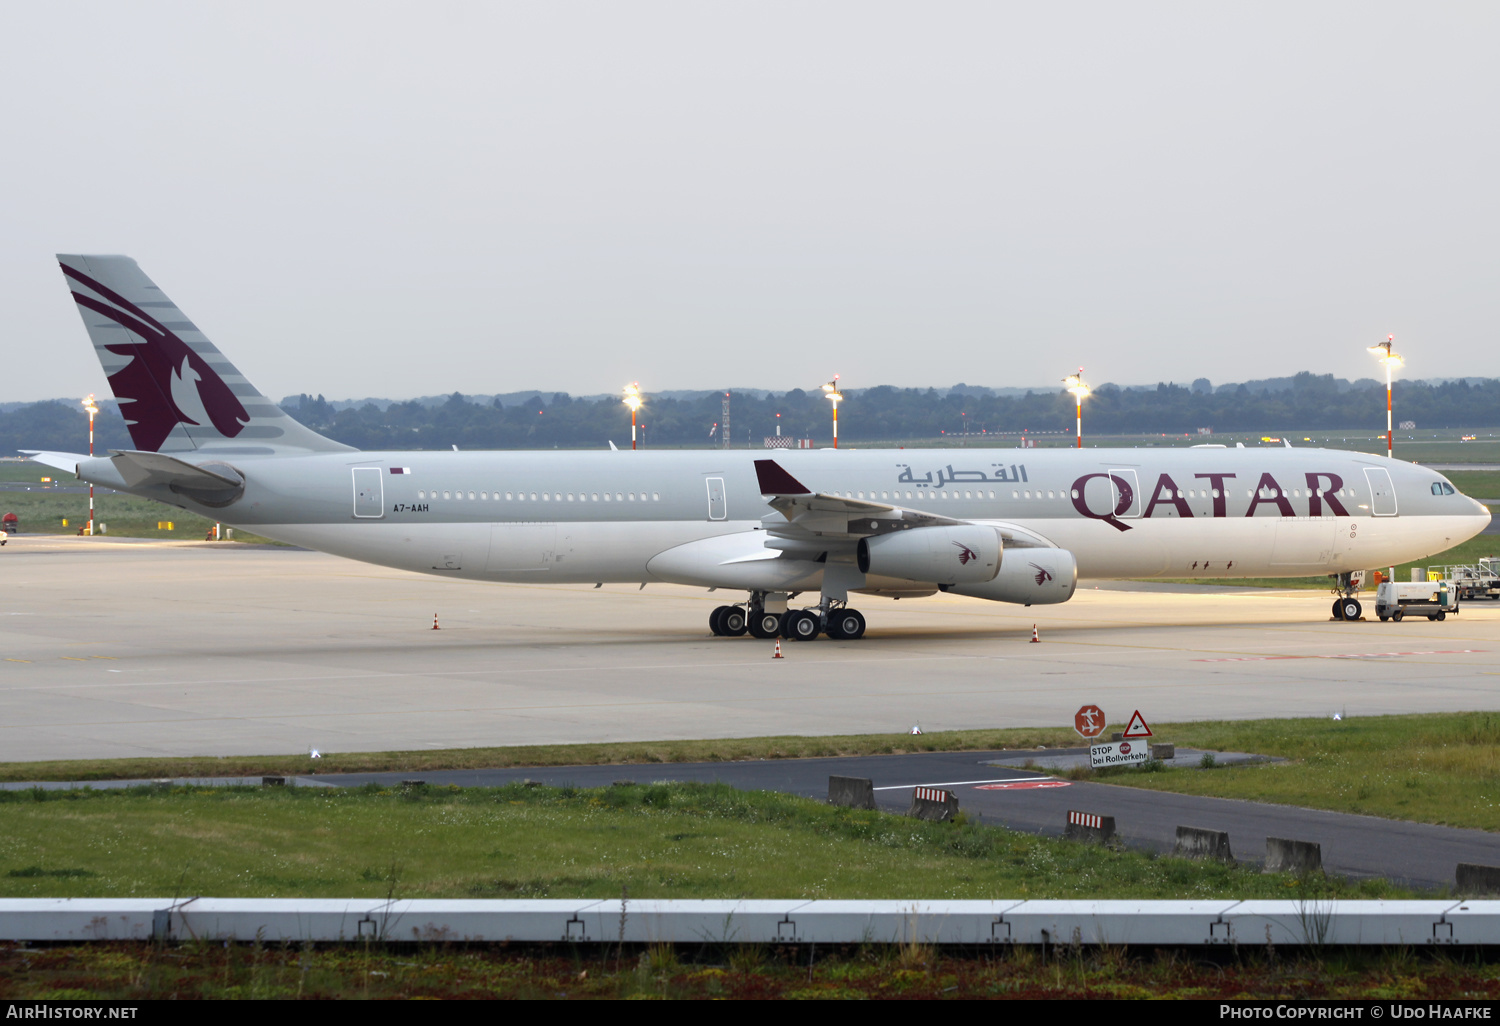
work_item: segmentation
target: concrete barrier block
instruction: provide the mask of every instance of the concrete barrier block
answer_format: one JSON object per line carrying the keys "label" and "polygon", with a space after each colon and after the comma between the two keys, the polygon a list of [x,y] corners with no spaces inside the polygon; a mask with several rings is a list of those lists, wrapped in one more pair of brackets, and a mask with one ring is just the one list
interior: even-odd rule
{"label": "concrete barrier block", "polygon": [[1320,843],[1270,837],[1266,839],[1266,856],[1263,872],[1270,873],[1287,872],[1299,874],[1322,872]]}
{"label": "concrete barrier block", "polygon": [[1463,895],[1500,895],[1500,867],[1477,864],[1458,863],[1456,869],[1456,893]]}
{"label": "concrete barrier block", "polygon": [[957,815],[959,808],[957,796],[946,790],[924,787],[916,787],[913,792],[912,804],[908,812],[908,816],[934,822],[949,821]]}
{"label": "concrete barrier block", "polygon": [[1115,817],[1070,810],[1067,815],[1064,835],[1065,839],[1094,843],[1107,843],[1115,836]]}
{"label": "concrete barrier block", "polygon": [[1175,758],[1175,743],[1159,743],[1150,745],[1150,757],[1155,760],[1162,761],[1170,760]]}
{"label": "concrete barrier block", "polygon": [[1176,837],[1174,847],[1174,856],[1189,858],[1212,858],[1230,862],[1234,861],[1230,847],[1228,832],[1179,825],[1176,829]]}
{"label": "concrete barrier block", "polygon": [[872,810],[876,809],[872,779],[830,775],[828,786],[828,800],[830,804],[854,808]]}

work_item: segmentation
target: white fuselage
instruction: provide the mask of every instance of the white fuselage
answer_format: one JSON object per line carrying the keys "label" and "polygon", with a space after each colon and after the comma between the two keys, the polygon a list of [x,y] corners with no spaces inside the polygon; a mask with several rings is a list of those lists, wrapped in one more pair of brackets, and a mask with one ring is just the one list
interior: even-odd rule
{"label": "white fuselage", "polygon": [[179,496],[154,496],[279,540],[405,570],[495,581],[610,582],[663,581],[765,590],[815,588],[823,567],[767,550],[765,527],[781,520],[760,492],[753,461],[772,458],[813,491],[1026,531],[1075,555],[1080,576],[1098,578],[1307,576],[1403,562],[1450,548],[1482,531],[1489,521],[1488,509],[1454,491],[1440,475],[1400,460],[1332,450],[1195,448],[1170,450],[900,450],[585,452],[355,452],[257,458],[199,455],[232,463],[246,477],[246,492],[230,509],[201,508]]}

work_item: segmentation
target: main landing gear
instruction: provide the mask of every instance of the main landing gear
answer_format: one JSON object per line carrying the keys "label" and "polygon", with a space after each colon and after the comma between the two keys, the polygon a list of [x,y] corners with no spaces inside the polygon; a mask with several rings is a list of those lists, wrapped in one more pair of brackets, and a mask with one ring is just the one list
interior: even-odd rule
{"label": "main landing gear", "polygon": [[860,612],[842,603],[826,599],[817,606],[799,610],[787,609],[783,612],[765,609],[765,593],[752,593],[745,605],[719,606],[709,616],[710,630],[717,636],[734,637],[748,634],[753,637],[767,640],[778,637],[793,641],[810,641],[822,634],[836,640],[857,640],[864,636],[867,621]]}

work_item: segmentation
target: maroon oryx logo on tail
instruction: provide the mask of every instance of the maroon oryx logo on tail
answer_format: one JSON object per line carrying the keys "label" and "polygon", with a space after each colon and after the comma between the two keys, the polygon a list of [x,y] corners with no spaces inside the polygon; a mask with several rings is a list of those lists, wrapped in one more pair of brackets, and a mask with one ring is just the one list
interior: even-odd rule
{"label": "maroon oryx logo on tail", "polygon": [[156,452],[177,425],[202,426],[209,423],[224,438],[236,438],[251,418],[238,397],[204,358],[155,316],[83,273],[63,263],[64,274],[103,299],[72,291],[76,303],[124,328],[118,343],[104,347],[114,356],[129,358],[107,378],[115,394],[122,402],[121,411],[136,447]]}
{"label": "maroon oryx logo on tail", "polygon": [[960,550],[958,558],[961,565],[966,565],[971,561],[977,560],[979,557],[977,553],[967,546],[957,541],[951,543]]}
{"label": "maroon oryx logo on tail", "polygon": [[1053,580],[1053,574],[1045,568],[1033,562],[1028,564],[1038,571],[1033,577],[1039,587],[1047,582]]}

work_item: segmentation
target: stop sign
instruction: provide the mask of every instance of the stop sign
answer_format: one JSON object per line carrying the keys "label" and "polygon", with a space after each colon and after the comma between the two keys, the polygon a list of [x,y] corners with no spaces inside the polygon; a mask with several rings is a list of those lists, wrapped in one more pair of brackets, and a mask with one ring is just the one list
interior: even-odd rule
{"label": "stop sign", "polygon": [[1081,707],[1075,714],[1074,726],[1076,732],[1086,739],[1092,739],[1098,737],[1103,731],[1107,722],[1104,712],[1096,705],[1088,704]]}

